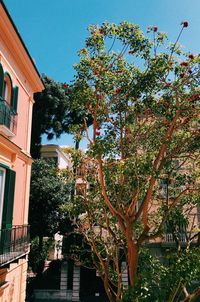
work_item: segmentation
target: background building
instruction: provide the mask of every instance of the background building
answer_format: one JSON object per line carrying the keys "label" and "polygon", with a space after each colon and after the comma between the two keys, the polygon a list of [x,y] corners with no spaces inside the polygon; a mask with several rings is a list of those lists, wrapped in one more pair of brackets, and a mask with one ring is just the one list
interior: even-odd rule
{"label": "background building", "polygon": [[2,0],[0,3],[0,302],[8,301],[21,302],[25,300],[26,277],[27,263],[27,256],[29,249],[28,205],[29,201],[29,186],[32,160],[30,154],[30,144],[33,98],[33,93],[43,90],[44,87],[37,70]]}
{"label": "background building", "polygon": [[70,153],[68,154],[65,152],[64,151],[62,147],[54,144],[49,144],[47,145],[42,145],[40,150],[41,158],[48,159],[50,159],[54,161],[56,165],[59,169],[71,169],[72,167],[72,163],[70,155]]}

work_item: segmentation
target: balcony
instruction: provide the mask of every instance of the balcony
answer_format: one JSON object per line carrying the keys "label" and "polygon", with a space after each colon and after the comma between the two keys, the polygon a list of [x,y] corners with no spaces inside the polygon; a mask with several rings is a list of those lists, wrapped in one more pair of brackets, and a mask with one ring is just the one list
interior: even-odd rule
{"label": "balcony", "polygon": [[9,104],[4,100],[1,97],[0,100],[0,133],[8,137],[12,137],[16,135],[17,123],[17,114],[11,109]]}
{"label": "balcony", "polygon": [[10,229],[4,229],[0,230],[0,267],[5,265],[17,259],[26,254],[29,250],[29,226],[27,225],[22,225],[18,226],[14,226]]}
{"label": "balcony", "polygon": [[[163,242],[166,243],[175,243],[175,240],[173,234],[169,233],[165,233],[167,234],[164,234]],[[178,239],[180,242],[181,243],[186,243],[187,240],[186,235],[185,233],[179,233],[178,235]]]}
{"label": "balcony", "polygon": [[197,232],[188,232],[186,233],[179,233],[177,236],[177,237],[176,241],[173,235],[174,234],[168,233],[164,234],[164,235],[161,242],[163,247],[172,247],[177,245],[177,243],[181,246],[186,246],[190,241],[190,244],[195,245],[198,243],[198,236]]}

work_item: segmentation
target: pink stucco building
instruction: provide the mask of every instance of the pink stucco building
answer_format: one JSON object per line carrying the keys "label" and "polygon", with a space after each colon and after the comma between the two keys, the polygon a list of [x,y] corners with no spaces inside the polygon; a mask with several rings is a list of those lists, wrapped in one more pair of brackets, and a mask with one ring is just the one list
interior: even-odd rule
{"label": "pink stucco building", "polygon": [[29,190],[31,167],[32,160],[30,154],[30,143],[32,116],[33,98],[33,93],[41,91],[44,87],[37,70],[4,4],[0,0],[0,302],[8,301],[21,302],[25,300],[26,273],[27,267],[27,257],[29,249],[28,205],[29,201]]}

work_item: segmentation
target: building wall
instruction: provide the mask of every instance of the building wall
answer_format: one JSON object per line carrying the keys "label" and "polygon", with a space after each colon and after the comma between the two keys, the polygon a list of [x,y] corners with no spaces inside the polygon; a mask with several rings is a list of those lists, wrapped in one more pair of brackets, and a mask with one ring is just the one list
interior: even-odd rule
{"label": "building wall", "polygon": [[11,76],[12,80],[14,86],[18,85],[19,89],[18,97],[17,122],[16,136],[9,138],[7,138],[0,133],[0,163],[7,165],[17,173],[15,188],[14,210],[13,215],[13,224],[24,224],[28,222],[28,217],[27,219],[28,211],[27,213],[28,208],[24,206],[28,201],[28,194],[25,193],[29,191],[30,179],[30,174],[29,172],[31,163],[30,152],[30,142],[31,122],[33,101],[31,101],[33,97],[33,91],[28,93],[25,88],[21,83],[20,78],[15,77],[18,75],[13,73],[11,69],[12,68],[8,68],[8,64],[4,64],[6,61],[1,53],[1,64],[5,72],[9,72]]}
{"label": "building wall", "polygon": [[[11,136],[6,134],[2,126],[10,127],[0,119],[0,166],[6,178],[11,172],[16,175],[13,187],[14,189],[14,197],[12,197],[13,205],[13,211],[11,211],[11,223],[9,227],[3,223],[4,219],[1,219],[2,225],[0,226],[1,234],[1,239],[4,231],[2,231],[3,228],[9,231],[15,226],[22,226],[28,224],[28,208],[31,168],[32,160],[30,154],[30,147],[33,100],[33,94],[44,89],[42,82],[30,56],[14,25],[12,20],[7,10],[2,2],[0,2],[0,63],[3,68],[3,73],[7,72],[11,79],[12,87],[18,87],[17,117],[17,127],[15,133],[13,132]],[[27,261],[27,254],[28,250],[27,248],[16,257],[14,257],[15,249],[9,250],[9,255],[12,258],[7,258],[7,262],[1,262],[0,271],[0,302],[6,302],[10,301],[17,302],[25,302]],[[8,252],[4,250],[4,242],[0,241],[0,257]],[[0,105],[5,104],[5,94],[0,94]],[[7,209],[11,210],[10,203],[8,203]],[[5,194],[4,189],[1,194]],[[5,200],[3,206],[5,208]]]}
{"label": "building wall", "polygon": [[66,154],[59,145],[56,145],[51,144],[47,145],[42,145],[40,153],[41,153],[41,158],[45,158],[56,159],[56,162],[59,169],[66,169],[66,168],[70,170],[72,167],[72,161],[70,155]]}
{"label": "building wall", "polygon": [[[3,41],[0,36],[0,62],[4,69],[4,71],[9,73],[11,77],[13,85],[19,87],[18,100],[18,104],[17,115],[18,113],[17,131],[16,136],[11,139],[13,143],[19,146],[23,151],[30,152],[30,137],[29,133],[31,132],[31,124],[29,121],[32,115],[33,99],[33,87],[31,90],[30,84],[24,75],[20,72],[20,62],[16,62],[13,65],[14,59],[12,58],[13,54],[9,50],[2,47]],[[12,62],[8,63],[8,61],[10,58]]]}

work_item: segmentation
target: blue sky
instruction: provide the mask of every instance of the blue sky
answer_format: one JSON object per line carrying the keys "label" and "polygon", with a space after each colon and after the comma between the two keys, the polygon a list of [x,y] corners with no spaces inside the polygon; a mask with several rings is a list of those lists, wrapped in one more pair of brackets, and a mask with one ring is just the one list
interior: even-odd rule
{"label": "blue sky", "polygon": [[[114,22],[118,23],[124,20],[139,24],[144,31],[150,25],[154,25],[158,26],[159,30],[167,32],[170,40],[172,41],[176,38],[179,31],[181,21],[186,20],[189,22],[189,26],[184,32],[180,42],[184,45],[186,50],[189,50],[194,53],[199,53],[200,45],[200,0],[72,0],[8,0],[4,0],[14,22],[30,53],[33,58],[40,73],[44,73],[57,81],[68,82],[73,79],[73,64],[78,62],[77,51],[84,46],[84,41],[87,36],[87,27],[91,24],[100,24],[105,21]],[[72,144],[72,139],[65,135],[59,140],[50,141],[50,143],[55,143],[64,145],[68,144]],[[46,143],[45,138],[42,142]]]}

